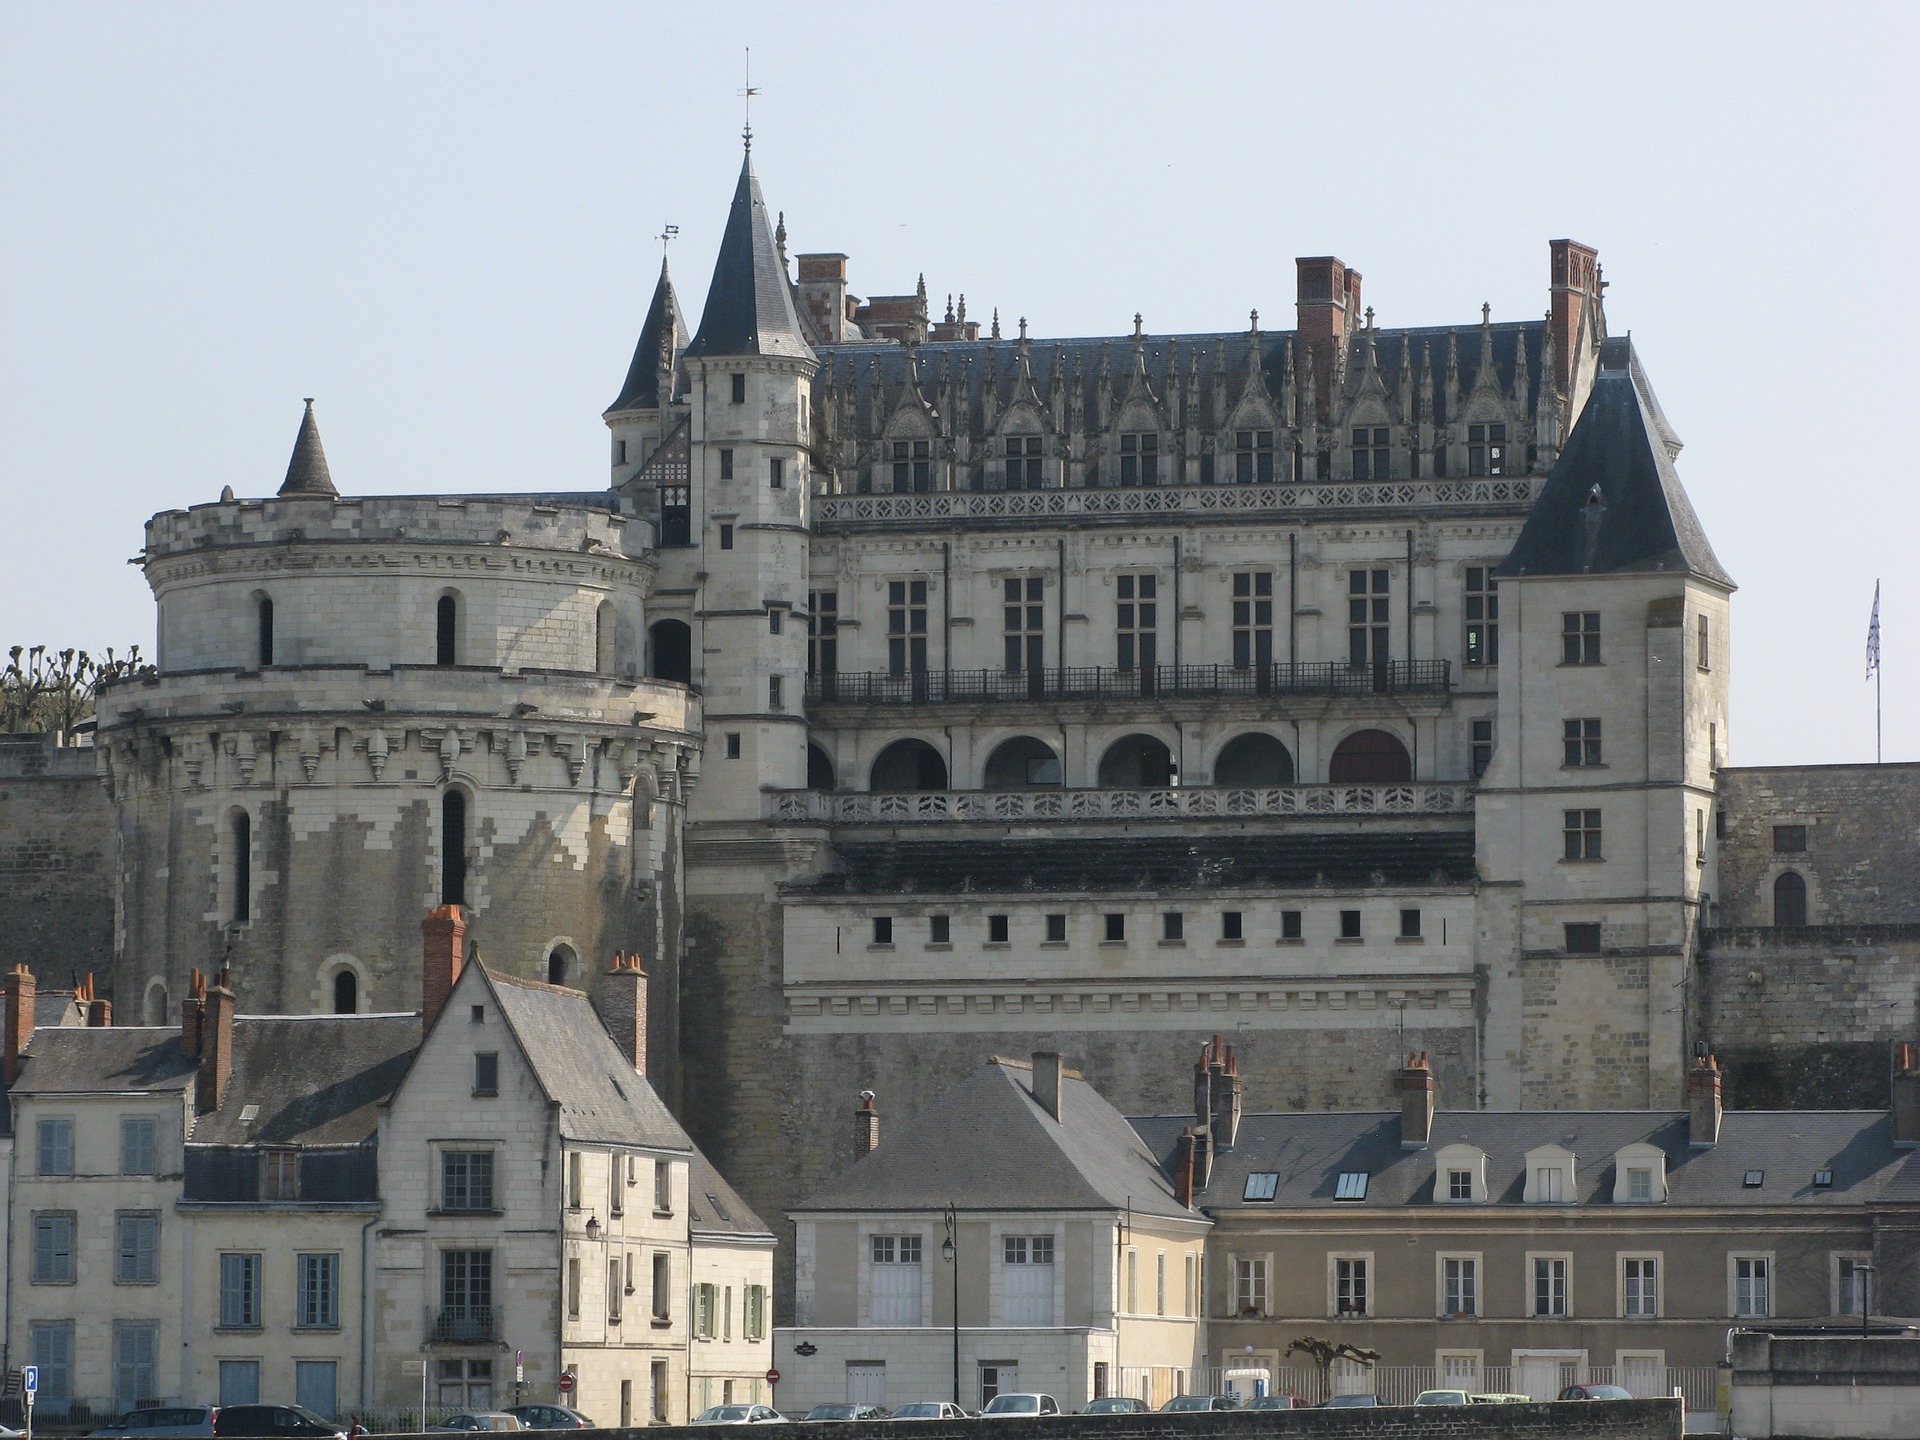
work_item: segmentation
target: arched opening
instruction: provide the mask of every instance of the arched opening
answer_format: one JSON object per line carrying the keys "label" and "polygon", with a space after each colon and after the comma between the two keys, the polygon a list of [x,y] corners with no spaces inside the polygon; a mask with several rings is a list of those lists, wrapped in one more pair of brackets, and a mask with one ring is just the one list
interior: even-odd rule
{"label": "arched opening", "polygon": [[333,1014],[357,1014],[359,1010],[359,983],[357,974],[350,968],[340,968],[333,978],[332,995]]}
{"label": "arched opening", "polygon": [[1259,788],[1291,785],[1296,777],[1293,758],[1285,745],[1272,735],[1255,732],[1236,737],[1221,750],[1214,764],[1213,781],[1216,786]]}
{"label": "arched opening", "polygon": [[1796,872],[1786,870],[1777,877],[1773,886],[1774,926],[1785,928],[1804,927],[1807,923],[1807,893],[1804,878]]}
{"label": "arched opening", "polygon": [[257,663],[260,668],[266,668],[274,664],[274,605],[270,597],[260,596],[257,601]]}
{"label": "arched opening", "polygon": [[984,774],[984,788],[997,791],[1058,787],[1062,782],[1062,765],[1053,749],[1044,742],[1032,736],[1018,736],[1003,742],[989,755]]}
{"label": "arched opening", "polygon": [[1156,736],[1132,733],[1111,744],[1102,757],[1098,771],[1098,785],[1103,788],[1164,788],[1174,784],[1177,769],[1168,746]]}
{"label": "arched opening", "polygon": [[835,770],[831,759],[823,749],[817,745],[809,743],[807,750],[807,789],[817,791],[832,791],[835,787]]}
{"label": "arched opening", "polygon": [[650,629],[652,656],[651,674],[654,678],[691,684],[692,658],[691,629],[685,622],[672,619],[657,621]]}
{"label": "arched opening", "polygon": [[143,1023],[148,1026],[165,1027],[171,1023],[169,990],[164,981],[156,979],[148,987],[144,998]]}
{"label": "arched opening", "polygon": [[232,847],[232,890],[231,921],[236,924],[250,923],[251,859],[251,816],[244,810],[234,810],[230,820],[230,840]]}
{"label": "arched opening", "polygon": [[948,768],[938,751],[921,739],[905,739],[887,746],[875,760],[871,771],[870,788],[877,792],[942,791],[948,787]]}
{"label": "arched opening", "polygon": [[1376,784],[1405,782],[1413,778],[1410,754],[1400,739],[1385,730],[1368,729],[1349,735],[1337,745],[1332,755],[1329,768],[1329,782],[1337,784]]}
{"label": "arched opening", "polygon": [[454,595],[444,595],[439,598],[437,605],[436,636],[436,664],[442,666],[454,666],[457,662],[458,601]]}
{"label": "arched opening", "polygon": [[577,956],[570,947],[563,944],[552,947],[547,958],[547,983],[557,986],[564,986],[570,983],[574,976]]}
{"label": "arched opening", "polygon": [[467,801],[463,792],[449,789],[442,796],[442,858],[441,903],[465,905],[467,870]]}
{"label": "arched opening", "polygon": [[614,608],[610,601],[602,601],[596,610],[595,637],[596,670],[604,675],[614,673],[617,665],[616,645],[617,623]]}

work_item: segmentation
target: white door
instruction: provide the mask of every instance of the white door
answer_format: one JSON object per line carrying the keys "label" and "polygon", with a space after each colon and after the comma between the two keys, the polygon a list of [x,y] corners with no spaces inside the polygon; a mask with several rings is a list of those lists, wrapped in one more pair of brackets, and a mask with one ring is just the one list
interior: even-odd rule
{"label": "white door", "polygon": [[1619,1372],[1620,1383],[1636,1398],[1662,1398],[1665,1394],[1662,1356],[1657,1354],[1622,1354]]}
{"label": "white door", "polygon": [[885,1405],[886,1367],[884,1362],[850,1362],[846,1364],[847,1402],[855,1404]]}
{"label": "white door", "polygon": [[1479,1361],[1476,1355],[1455,1353],[1441,1355],[1439,1384],[1441,1388],[1463,1389],[1471,1393],[1480,1390]]}
{"label": "white door", "polygon": [[1513,1370],[1517,1390],[1537,1401],[1554,1401],[1567,1385],[1579,1382],[1581,1352],[1531,1353],[1515,1352]]}
{"label": "white door", "polygon": [[1332,1377],[1334,1395],[1373,1394],[1373,1374],[1370,1366],[1348,1359],[1337,1359],[1333,1362]]}
{"label": "white door", "polygon": [[983,1407],[999,1394],[1018,1393],[1020,1388],[1017,1363],[1009,1362],[983,1363],[980,1367],[981,1391],[981,1403]]}

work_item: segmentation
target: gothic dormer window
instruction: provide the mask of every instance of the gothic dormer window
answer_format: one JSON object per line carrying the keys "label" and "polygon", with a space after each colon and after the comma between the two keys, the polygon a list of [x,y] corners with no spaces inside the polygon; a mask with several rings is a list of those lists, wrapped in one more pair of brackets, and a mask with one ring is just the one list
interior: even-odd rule
{"label": "gothic dormer window", "polygon": [[1120,478],[1122,486],[1143,485],[1153,486],[1160,483],[1160,435],[1156,432],[1123,433],[1120,437]]}
{"label": "gothic dormer window", "polygon": [[892,444],[892,488],[895,493],[925,493],[931,489],[932,462],[930,440],[895,440]]}
{"label": "gothic dormer window", "polygon": [[1005,488],[1009,490],[1040,490],[1043,485],[1043,471],[1042,438],[1038,435],[1004,437]]}
{"label": "gothic dormer window", "polygon": [[1351,454],[1352,476],[1353,480],[1386,479],[1391,475],[1390,427],[1382,426],[1354,427],[1351,432]]}
{"label": "gothic dormer window", "polygon": [[1239,483],[1270,483],[1275,479],[1274,458],[1274,432],[1270,430],[1241,430],[1235,432],[1235,480]]}
{"label": "gothic dormer window", "polygon": [[1468,425],[1468,450],[1469,474],[1473,476],[1504,475],[1507,471],[1507,426],[1503,424],[1488,423]]}

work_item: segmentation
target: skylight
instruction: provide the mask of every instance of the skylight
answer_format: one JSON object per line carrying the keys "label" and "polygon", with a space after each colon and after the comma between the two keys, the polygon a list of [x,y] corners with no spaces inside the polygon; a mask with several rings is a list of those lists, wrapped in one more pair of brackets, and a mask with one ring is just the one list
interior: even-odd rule
{"label": "skylight", "polygon": [[1365,1200],[1369,1178],[1369,1172],[1344,1172],[1338,1175],[1335,1196],[1336,1200]]}
{"label": "skylight", "polygon": [[1278,1178],[1277,1172],[1257,1172],[1248,1174],[1243,1193],[1243,1201],[1273,1201],[1276,1195]]}
{"label": "skylight", "polygon": [[1817,1188],[1831,1188],[1834,1182],[1832,1169],[1822,1169],[1814,1172],[1813,1179],[1813,1185]]}
{"label": "skylight", "polygon": [[1743,1188],[1759,1188],[1764,1182],[1764,1171],[1756,1169],[1746,1171],[1743,1180]]}

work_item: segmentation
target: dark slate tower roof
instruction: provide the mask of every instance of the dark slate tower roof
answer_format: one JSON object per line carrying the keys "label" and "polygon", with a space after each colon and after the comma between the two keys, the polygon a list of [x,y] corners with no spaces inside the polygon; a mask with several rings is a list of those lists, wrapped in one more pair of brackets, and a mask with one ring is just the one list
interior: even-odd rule
{"label": "dark slate tower roof", "polygon": [[1604,340],[1590,396],[1499,574],[1507,577],[1649,572],[1687,573],[1731,589],[1735,584],[1715,556],[1672,463],[1681,443],[1668,425],[1628,337]]}
{"label": "dark slate tower roof", "polygon": [[283,495],[318,495],[337,497],[338,491],[332,481],[313,410],[313,399],[309,396],[305,401],[306,409],[283,483],[277,494]]}
{"label": "dark slate tower roof", "polygon": [[756,355],[813,359],[793,306],[788,278],[776,246],[764,201],[752,169],[750,152],[743,164],[700,325],[687,353],[703,356]]}
{"label": "dark slate tower roof", "polygon": [[658,379],[663,338],[670,337],[670,366],[688,346],[688,336],[664,256],[660,276],[622,390],[606,413],[656,408],[660,402]]}

